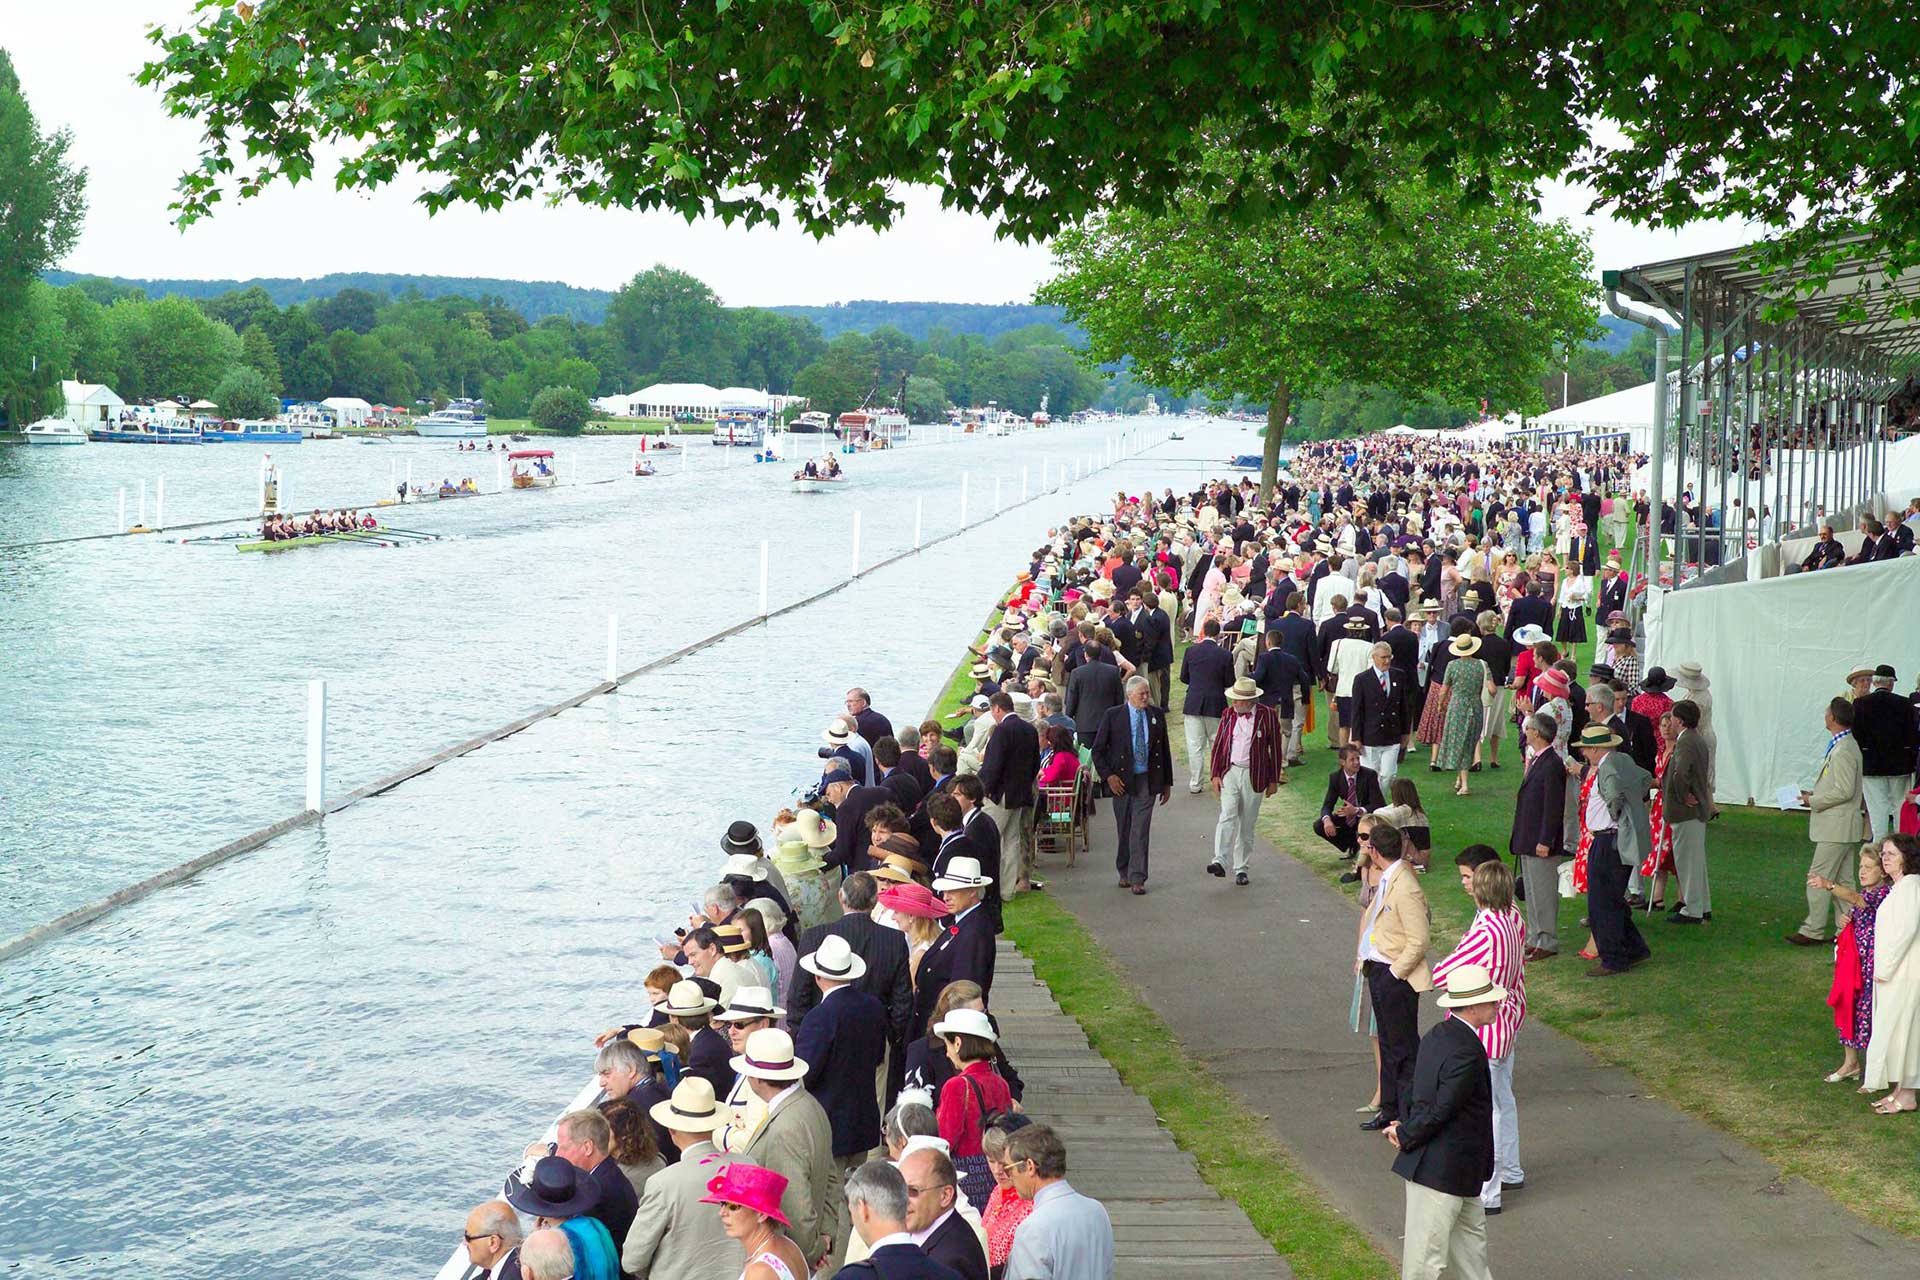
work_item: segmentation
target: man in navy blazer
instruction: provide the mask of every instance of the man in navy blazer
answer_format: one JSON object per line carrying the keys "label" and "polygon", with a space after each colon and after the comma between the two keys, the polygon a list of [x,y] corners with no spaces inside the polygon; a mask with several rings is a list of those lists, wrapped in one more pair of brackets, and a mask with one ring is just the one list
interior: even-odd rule
{"label": "man in navy blazer", "polygon": [[1207,618],[1202,625],[1202,641],[1188,648],[1183,656],[1180,679],[1187,688],[1182,708],[1190,770],[1189,792],[1198,795],[1209,767],[1214,737],[1226,707],[1226,691],[1235,679],[1232,653],[1217,642],[1221,630],[1219,618]]}
{"label": "man in navy blazer", "polygon": [[809,1066],[804,1083],[826,1113],[832,1129],[832,1152],[836,1159],[862,1158],[880,1143],[880,1119],[875,1082],[889,1042],[887,1013],[878,999],[852,984],[866,974],[866,962],[838,935],[826,935],[817,950],[799,958],[798,965],[813,977],[821,998],[794,1034],[794,1053]]}
{"label": "man in navy blazer", "polygon": [[930,1258],[954,1271],[963,1280],[988,1280],[989,1269],[986,1254],[972,1226],[956,1211],[959,1189],[957,1172],[947,1153],[935,1147],[920,1147],[907,1150],[896,1163],[910,1190],[906,1226],[919,1248]]}
{"label": "man in navy blazer", "polygon": [[1113,801],[1118,837],[1116,869],[1119,882],[1137,894],[1144,894],[1149,871],[1149,843],[1154,805],[1164,805],[1170,797],[1173,768],[1165,712],[1151,703],[1151,690],[1144,679],[1135,675],[1126,682],[1126,702],[1107,711],[1096,734],[1091,758],[1096,773]]}
{"label": "man in navy blazer", "polygon": [[835,1280],[960,1280],[960,1276],[916,1246],[907,1225],[909,1195],[905,1179],[897,1167],[883,1160],[874,1160],[859,1167],[846,1177],[845,1192],[851,1224],[871,1249],[868,1258],[840,1268]]}
{"label": "man in navy blazer", "polygon": [[[909,1040],[924,1034],[928,1019],[941,991],[951,982],[968,979],[980,985],[983,998],[989,999],[995,964],[995,937],[990,914],[982,908],[986,886],[991,878],[983,875],[978,860],[965,854],[951,857],[946,872],[934,879],[932,888],[939,894],[953,914],[944,921],[944,928],[922,956],[918,973],[914,1025]],[[943,816],[936,810],[935,823],[940,824]]]}

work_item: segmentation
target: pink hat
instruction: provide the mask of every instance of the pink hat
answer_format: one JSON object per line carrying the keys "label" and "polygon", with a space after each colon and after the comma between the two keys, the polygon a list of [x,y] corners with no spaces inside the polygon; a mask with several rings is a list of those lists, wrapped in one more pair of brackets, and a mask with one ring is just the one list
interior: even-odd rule
{"label": "pink hat", "polygon": [[1549,669],[1537,678],[1536,687],[1550,697],[1565,697],[1570,691],[1570,685],[1567,675],[1557,669]]}
{"label": "pink hat", "polygon": [[708,1194],[700,1198],[702,1203],[722,1204],[727,1203],[736,1204],[771,1218],[783,1225],[790,1225],[780,1208],[780,1202],[789,1180],[780,1173],[760,1166],[737,1162],[730,1165],[707,1183]]}
{"label": "pink hat", "polygon": [[879,893],[879,900],[882,905],[899,914],[934,919],[951,914],[951,909],[940,898],[925,887],[917,883],[901,883]]}

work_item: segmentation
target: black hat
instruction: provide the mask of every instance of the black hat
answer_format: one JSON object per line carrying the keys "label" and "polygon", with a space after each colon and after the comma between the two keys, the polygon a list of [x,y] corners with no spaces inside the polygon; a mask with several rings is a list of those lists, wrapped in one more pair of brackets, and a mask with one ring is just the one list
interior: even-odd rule
{"label": "black hat", "polygon": [[1607,636],[1607,642],[1614,645],[1634,645],[1634,638],[1631,630],[1624,627],[1618,627],[1609,632]]}
{"label": "black hat", "polygon": [[1896,679],[1896,670],[1892,665],[1883,663],[1876,666],[1874,670],[1874,676],[1881,679],[1892,680]]}
{"label": "black hat", "polygon": [[1615,675],[1614,669],[1610,664],[1602,663],[1595,663],[1588,670],[1588,677],[1605,681],[1611,681]]}
{"label": "black hat", "polygon": [[721,843],[722,852],[730,856],[738,854],[759,854],[762,850],[762,843],[754,823],[744,820],[739,820],[730,824]]}
{"label": "black hat", "polygon": [[538,1217],[565,1219],[586,1215],[598,1204],[598,1189],[589,1177],[575,1168],[569,1161],[556,1155],[542,1157],[536,1162],[530,1175],[523,1180],[518,1169],[507,1178],[503,1193],[509,1204],[519,1211]]}
{"label": "black hat", "polygon": [[1674,686],[1675,680],[1665,672],[1664,668],[1656,666],[1649,669],[1644,675],[1641,682],[1643,691],[1651,693],[1662,693]]}

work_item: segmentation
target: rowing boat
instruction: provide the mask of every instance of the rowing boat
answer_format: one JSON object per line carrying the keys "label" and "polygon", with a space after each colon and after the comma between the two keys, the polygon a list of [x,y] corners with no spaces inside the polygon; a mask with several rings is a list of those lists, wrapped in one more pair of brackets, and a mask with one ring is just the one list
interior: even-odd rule
{"label": "rowing boat", "polygon": [[795,493],[827,493],[843,491],[847,487],[848,481],[844,474],[834,476],[818,475],[814,476],[796,475],[792,480],[791,491]]}
{"label": "rowing boat", "polygon": [[274,541],[254,541],[237,544],[235,550],[242,552],[277,552],[307,546],[315,546],[330,543],[358,543],[378,545],[392,545],[378,538],[379,530],[329,533]]}

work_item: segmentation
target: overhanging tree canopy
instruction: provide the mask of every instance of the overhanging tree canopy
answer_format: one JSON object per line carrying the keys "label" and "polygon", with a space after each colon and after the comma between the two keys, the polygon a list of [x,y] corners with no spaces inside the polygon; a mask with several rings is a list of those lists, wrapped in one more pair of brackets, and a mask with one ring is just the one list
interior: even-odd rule
{"label": "overhanging tree canopy", "polygon": [[[840,0],[726,0],[678,6],[651,0],[354,0],[202,0],[195,26],[155,36],[160,52],[141,77],[206,130],[201,164],[182,178],[179,214],[191,221],[223,196],[311,175],[317,143],[341,145],[343,186],[376,187],[414,166],[433,179],[428,208],[460,201],[490,207],[543,192],[595,203],[762,221],[783,201],[817,234],[848,223],[886,224],[900,209],[894,181],[933,183],[952,206],[999,216],[1010,235],[1045,235],[1115,199],[1155,208],[1203,156],[1203,129],[1237,153],[1289,157],[1257,189],[1296,210],[1329,192],[1378,189],[1371,153],[1347,140],[1368,136],[1485,196],[1502,183],[1569,176],[1591,185],[1618,216],[1658,225],[1737,216],[1794,232],[1799,247],[1868,221],[1867,253],[1890,253],[1901,266],[1920,258],[1920,184],[1910,180],[1920,136],[1920,28],[1905,5],[1812,0],[1757,16],[1748,7],[1518,0],[1430,6],[1378,0],[1283,6],[1264,0],[977,0],[948,5]],[[1299,127],[1311,104],[1341,103],[1333,129]],[[1614,121],[1623,136],[1599,146],[1589,134],[1593,120]],[[1209,199],[1237,208],[1247,193],[1224,188]]]}
{"label": "overhanging tree canopy", "polygon": [[1059,304],[1088,333],[1087,359],[1104,362],[1131,357],[1139,377],[1178,389],[1269,402],[1261,494],[1271,494],[1289,406],[1343,381],[1391,387],[1402,391],[1526,407],[1539,402],[1538,378],[1551,353],[1585,337],[1595,324],[1586,241],[1563,223],[1541,223],[1515,190],[1469,206],[1455,189],[1415,178],[1396,181],[1385,193],[1392,223],[1409,229],[1405,235],[1383,235],[1371,211],[1355,198],[1330,198],[1306,212],[1227,224],[1209,214],[1200,191],[1241,171],[1243,160],[1222,153],[1195,180],[1196,191],[1160,215],[1121,208],[1061,233],[1054,247],[1060,274],[1040,290],[1040,300]]}

